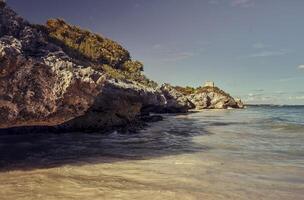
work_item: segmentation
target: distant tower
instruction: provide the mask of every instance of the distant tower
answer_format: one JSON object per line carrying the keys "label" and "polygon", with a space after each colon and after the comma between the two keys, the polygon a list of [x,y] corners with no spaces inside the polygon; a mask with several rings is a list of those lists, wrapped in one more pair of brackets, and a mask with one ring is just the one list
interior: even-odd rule
{"label": "distant tower", "polygon": [[204,87],[215,87],[215,85],[213,81],[206,81],[204,85]]}

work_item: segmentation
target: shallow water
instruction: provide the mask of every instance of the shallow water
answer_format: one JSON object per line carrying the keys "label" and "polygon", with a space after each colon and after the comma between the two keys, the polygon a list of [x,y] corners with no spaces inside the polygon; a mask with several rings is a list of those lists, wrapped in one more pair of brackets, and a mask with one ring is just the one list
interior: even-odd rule
{"label": "shallow water", "polygon": [[154,123],[146,129],[137,134],[123,134],[115,132],[108,135],[75,133],[63,134],[52,134],[0,135],[0,199],[10,200],[27,199],[149,199],[287,199],[304,199],[304,107],[250,107],[244,110],[207,111],[183,115],[166,115],[164,121]]}

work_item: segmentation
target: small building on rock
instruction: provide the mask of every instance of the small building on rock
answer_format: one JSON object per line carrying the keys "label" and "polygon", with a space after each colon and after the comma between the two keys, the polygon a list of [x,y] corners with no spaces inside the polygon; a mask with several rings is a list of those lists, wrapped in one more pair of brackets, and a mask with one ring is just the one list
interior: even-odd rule
{"label": "small building on rock", "polygon": [[204,85],[204,87],[215,87],[215,85],[213,81],[206,81]]}

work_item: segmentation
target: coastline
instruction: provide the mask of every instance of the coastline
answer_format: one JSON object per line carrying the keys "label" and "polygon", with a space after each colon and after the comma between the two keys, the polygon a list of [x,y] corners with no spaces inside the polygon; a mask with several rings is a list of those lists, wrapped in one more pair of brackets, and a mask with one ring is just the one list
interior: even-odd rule
{"label": "coastline", "polygon": [[[304,191],[303,166],[303,134],[304,126],[296,127],[289,121],[278,119],[281,114],[276,111],[277,108],[269,107],[263,110],[254,108],[242,110],[222,112],[215,111],[187,113],[183,115],[165,114],[164,120],[150,125],[138,133],[126,134],[115,131],[107,134],[85,133],[68,133],[59,135],[53,134],[5,135],[0,135],[1,160],[0,181],[1,189],[0,194],[6,194],[6,200],[29,199],[39,197],[46,199],[101,199],[131,199],[156,198],[163,199],[221,199],[231,200],[238,199],[288,199],[301,200]],[[285,118],[289,119],[293,114],[288,112],[288,108],[285,108],[286,114]],[[299,122],[304,121],[300,111],[297,115]],[[15,182],[22,177],[17,186]]]}

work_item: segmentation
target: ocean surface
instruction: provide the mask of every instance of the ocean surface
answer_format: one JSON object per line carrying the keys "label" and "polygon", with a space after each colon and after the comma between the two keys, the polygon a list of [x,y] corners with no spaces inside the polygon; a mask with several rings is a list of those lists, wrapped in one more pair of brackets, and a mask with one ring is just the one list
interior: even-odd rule
{"label": "ocean surface", "polygon": [[87,133],[41,134],[0,134],[0,200],[28,200],[32,199],[55,200],[66,200],[79,199],[83,200],[116,199],[157,199],[161,200],[172,199],[186,200],[191,199],[218,200],[237,199],[304,200],[304,107],[298,106],[251,106],[244,110],[214,110],[178,115],[166,115],[163,121],[154,123],[138,133],[126,134],[114,132],[109,134]]}

